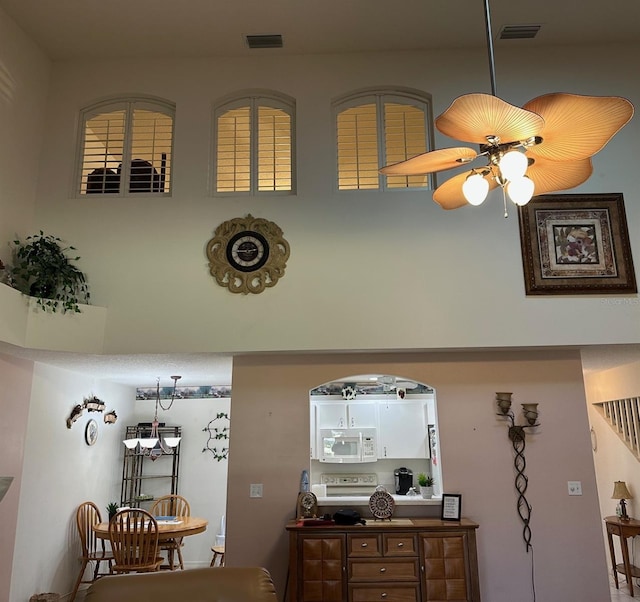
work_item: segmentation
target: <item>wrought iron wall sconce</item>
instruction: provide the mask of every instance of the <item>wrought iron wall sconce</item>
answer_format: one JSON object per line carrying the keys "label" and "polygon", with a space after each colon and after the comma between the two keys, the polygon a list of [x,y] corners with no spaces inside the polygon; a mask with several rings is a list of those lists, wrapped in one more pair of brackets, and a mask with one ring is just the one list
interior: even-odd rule
{"label": "wrought iron wall sconce", "polygon": [[515,486],[518,493],[517,508],[518,513],[523,523],[523,538],[525,542],[527,554],[531,546],[531,538],[530,519],[532,508],[525,496],[529,480],[525,474],[526,462],[524,454],[525,446],[525,429],[539,426],[537,421],[538,417],[537,403],[523,403],[522,406],[526,424],[522,425],[516,424],[514,414],[511,409],[512,399],[512,392],[496,392],[496,401],[500,417],[508,420],[510,424],[508,432],[515,453],[514,460],[514,467],[516,471]]}

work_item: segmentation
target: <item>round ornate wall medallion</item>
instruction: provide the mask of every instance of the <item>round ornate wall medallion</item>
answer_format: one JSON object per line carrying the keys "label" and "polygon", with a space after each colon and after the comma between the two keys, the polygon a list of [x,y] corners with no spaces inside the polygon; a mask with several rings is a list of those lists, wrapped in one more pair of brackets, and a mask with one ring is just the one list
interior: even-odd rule
{"label": "round ornate wall medallion", "polygon": [[216,228],[213,239],[208,242],[206,251],[209,262],[210,272],[219,285],[226,287],[233,293],[260,293],[267,287],[274,286],[284,273],[290,253],[289,243],[284,239],[282,230],[274,223],[261,218],[255,218],[249,214],[244,218],[236,218],[222,223]]}
{"label": "round ornate wall medallion", "polygon": [[98,436],[98,425],[95,419],[90,419],[87,423],[85,430],[85,440],[86,444],[90,446],[94,445],[97,440]]}

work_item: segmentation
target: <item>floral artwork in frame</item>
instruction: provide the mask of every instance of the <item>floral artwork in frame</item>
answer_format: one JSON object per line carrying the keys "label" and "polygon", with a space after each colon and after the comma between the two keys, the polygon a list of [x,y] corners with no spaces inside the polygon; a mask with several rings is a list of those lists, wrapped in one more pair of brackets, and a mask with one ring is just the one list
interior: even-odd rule
{"label": "floral artwork in frame", "polygon": [[629,294],[637,292],[636,282],[628,234],[622,193],[599,193],[595,194],[560,194],[535,196],[526,206],[518,208],[521,244],[526,295],[614,294]]}

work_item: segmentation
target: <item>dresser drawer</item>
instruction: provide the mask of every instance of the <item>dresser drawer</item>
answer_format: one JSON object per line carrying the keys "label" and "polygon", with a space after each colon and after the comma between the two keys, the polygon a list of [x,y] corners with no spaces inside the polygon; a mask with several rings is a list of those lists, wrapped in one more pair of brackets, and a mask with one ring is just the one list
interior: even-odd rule
{"label": "dresser drawer", "polygon": [[378,557],[382,556],[381,536],[374,534],[365,534],[359,535],[349,534],[347,537],[347,553],[349,557]]}
{"label": "dresser drawer", "polygon": [[420,594],[418,584],[410,584],[387,583],[373,585],[357,584],[349,586],[349,602],[420,602]]}
{"label": "dresser drawer", "polygon": [[348,576],[349,582],[360,581],[374,582],[377,581],[418,581],[419,574],[418,559],[402,559],[388,558],[390,559],[370,560],[348,560]]}
{"label": "dresser drawer", "polygon": [[406,532],[405,534],[383,534],[383,550],[384,556],[418,556],[417,536]]}

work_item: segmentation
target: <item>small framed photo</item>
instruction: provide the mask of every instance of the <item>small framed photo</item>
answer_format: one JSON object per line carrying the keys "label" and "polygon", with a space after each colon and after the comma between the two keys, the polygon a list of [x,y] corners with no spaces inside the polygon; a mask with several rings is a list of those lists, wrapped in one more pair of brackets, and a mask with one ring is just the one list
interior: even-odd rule
{"label": "small framed photo", "polygon": [[443,493],[442,498],[442,505],[441,520],[460,521],[461,517],[461,494],[451,494]]}

